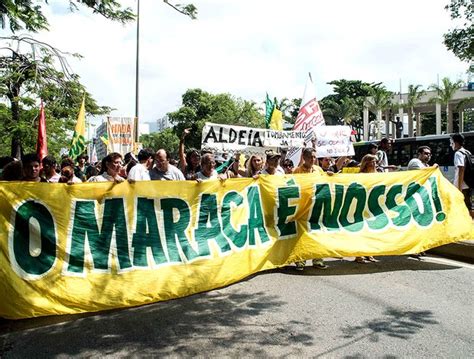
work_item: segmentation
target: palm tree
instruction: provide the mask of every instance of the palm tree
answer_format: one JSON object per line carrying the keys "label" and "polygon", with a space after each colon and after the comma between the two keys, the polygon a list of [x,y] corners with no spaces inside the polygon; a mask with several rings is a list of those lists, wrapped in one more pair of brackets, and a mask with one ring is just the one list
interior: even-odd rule
{"label": "palm tree", "polygon": [[336,117],[337,119],[345,125],[350,125],[353,120],[360,115],[360,111],[362,110],[362,106],[360,102],[356,99],[345,97],[338,102],[331,100],[326,102],[323,112],[324,116]]}
{"label": "palm tree", "polygon": [[442,85],[434,84],[430,86],[430,89],[437,91],[437,96],[430,101],[438,103],[446,106],[447,128],[447,133],[453,133],[453,121],[450,109],[449,103],[452,99],[456,91],[462,86],[463,82],[461,79],[455,82],[451,82],[449,78],[446,77],[442,79]]}
{"label": "palm tree", "polygon": [[[414,108],[421,98],[426,93],[424,90],[420,90],[423,85],[411,85],[411,83],[408,87],[408,91],[407,104],[408,108],[407,113],[408,111],[408,136],[412,138],[414,134],[413,127],[413,119],[412,117],[414,112]],[[417,127],[417,135],[421,135],[420,124],[417,119],[416,129]]]}
{"label": "palm tree", "polygon": [[[392,96],[394,95],[383,86],[378,86],[376,87],[369,87],[369,96],[370,96],[367,100],[371,108],[376,112],[376,116],[377,122],[382,121],[382,112],[390,107],[392,103]],[[381,138],[380,127],[381,126],[377,126],[377,138]],[[386,135],[388,135],[389,126],[388,125],[388,121],[386,121]]]}

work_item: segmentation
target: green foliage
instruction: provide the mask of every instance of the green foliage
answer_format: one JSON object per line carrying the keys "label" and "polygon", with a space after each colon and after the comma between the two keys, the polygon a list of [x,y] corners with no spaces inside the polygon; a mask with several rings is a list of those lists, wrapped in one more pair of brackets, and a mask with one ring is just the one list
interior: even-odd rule
{"label": "green foliage", "polygon": [[182,106],[176,111],[168,114],[170,121],[175,125],[174,131],[177,136],[181,136],[185,128],[191,128],[191,133],[187,138],[187,145],[197,148],[201,147],[201,140],[202,128],[206,122],[262,128],[265,128],[265,122],[264,115],[259,112],[254,102],[236,98],[229,94],[220,94],[214,95],[200,89],[189,89],[182,97]]}
{"label": "green foliage", "polygon": [[[42,6],[49,5],[47,0],[2,0],[0,7],[0,27],[5,28],[8,22],[10,29],[13,33],[25,29],[32,32],[48,29],[49,23],[42,10]],[[134,20],[135,16],[131,8],[123,8],[119,2],[112,0],[69,0],[69,7],[72,12],[78,10],[78,5],[85,6],[92,9],[94,13],[98,13],[108,19],[125,23]]]}
{"label": "green foliage", "polygon": [[449,102],[453,97],[456,91],[462,86],[463,82],[464,81],[460,80],[453,82],[448,78],[442,78],[442,85],[435,84],[431,84],[430,88],[438,93],[436,97],[431,100],[431,102],[437,102],[443,105],[448,105]]}
{"label": "green foliage", "polygon": [[[48,30],[49,24],[48,20],[43,13],[42,6],[49,5],[48,0],[1,0],[0,5],[0,24],[1,28],[5,28],[7,24],[13,33],[25,29],[32,32],[37,32],[41,30]],[[126,8],[121,5],[119,1],[111,0],[68,0],[69,4],[69,8],[71,12],[78,11],[80,6],[86,7],[93,10],[93,13],[99,14],[110,20],[119,22],[123,24],[135,20],[136,16],[131,8]],[[173,4],[166,0],[162,1],[177,11],[193,19],[197,17],[197,8],[192,4]]]}
{"label": "green foliage", "polygon": [[451,0],[450,4],[446,5],[445,9],[450,12],[451,19],[456,20],[461,20],[462,24],[460,27],[455,28],[444,34],[444,45],[451,51],[462,61],[472,61],[474,58],[474,2],[471,0]]}
{"label": "green foliage", "polygon": [[[349,119],[351,127],[357,131],[359,139],[363,129],[363,123],[362,114],[364,101],[370,94],[371,89],[379,87],[381,83],[368,83],[357,80],[351,80],[339,79],[327,83],[334,86],[334,93],[323,98],[320,103],[325,119],[327,125],[339,125],[343,124],[345,118]],[[376,117],[370,113],[369,120],[372,120]]]}
{"label": "green foliage", "polygon": [[[64,54],[59,50],[49,45],[26,36],[22,37],[2,38],[5,42],[7,53],[0,57],[0,96],[9,99],[10,107],[4,108],[0,120],[0,128],[3,134],[0,149],[1,153],[6,154],[10,152],[11,156],[20,157],[23,149],[28,152],[34,151],[37,137],[37,125],[40,97],[44,101],[49,152],[58,156],[60,148],[69,146],[71,138],[69,132],[74,128],[83,95],[86,95],[86,113],[91,114],[104,114],[110,112],[111,108],[98,106],[94,99],[86,92],[77,75],[71,73]],[[12,144],[9,152],[5,147],[6,140]],[[21,51],[24,44],[27,48],[26,52]],[[6,110],[10,111],[7,116]]]}
{"label": "green foliage", "polygon": [[143,148],[150,148],[156,151],[160,149],[164,149],[168,151],[173,155],[175,155],[178,153],[179,141],[178,137],[171,128],[167,128],[160,132],[157,132],[140,136],[140,141],[143,145]]}

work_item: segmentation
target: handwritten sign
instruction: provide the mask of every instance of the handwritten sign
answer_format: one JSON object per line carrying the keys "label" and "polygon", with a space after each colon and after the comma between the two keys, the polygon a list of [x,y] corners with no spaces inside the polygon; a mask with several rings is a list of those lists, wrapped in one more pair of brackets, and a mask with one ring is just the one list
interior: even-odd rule
{"label": "handwritten sign", "polygon": [[351,128],[348,126],[320,126],[314,129],[316,138],[316,143],[317,155],[319,158],[324,157],[330,157],[351,156],[355,154],[351,138]]}

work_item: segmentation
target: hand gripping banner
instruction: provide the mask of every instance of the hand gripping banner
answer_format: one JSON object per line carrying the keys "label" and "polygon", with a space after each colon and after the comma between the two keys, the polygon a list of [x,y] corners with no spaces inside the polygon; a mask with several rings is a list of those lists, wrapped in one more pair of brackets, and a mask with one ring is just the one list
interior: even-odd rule
{"label": "hand gripping banner", "polygon": [[399,173],[323,175],[263,176],[255,180],[247,178],[197,183],[192,181],[157,181],[129,183],[87,183],[74,185],[41,183],[0,183],[0,316],[13,319],[59,314],[69,314],[135,306],[184,296],[228,285],[257,272],[284,266],[298,260],[315,258],[372,255],[400,255],[420,252],[443,244],[473,238],[472,224],[460,192],[445,179],[438,170],[426,169]]}

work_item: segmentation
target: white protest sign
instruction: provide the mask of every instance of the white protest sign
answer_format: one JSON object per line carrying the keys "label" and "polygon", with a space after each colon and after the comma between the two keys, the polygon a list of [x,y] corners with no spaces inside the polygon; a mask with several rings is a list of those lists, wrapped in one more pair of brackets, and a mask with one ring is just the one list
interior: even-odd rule
{"label": "white protest sign", "polygon": [[316,138],[317,157],[321,158],[324,157],[331,157],[350,156],[354,155],[354,148],[351,139],[351,128],[348,126],[321,126],[314,129]]}
{"label": "white protest sign", "polygon": [[293,147],[303,147],[304,143],[304,137],[305,133],[302,131],[283,131],[226,125],[210,123],[206,123],[202,132],[202,148],[223,152],[222,151],[248,153],[263,153],[269,149]]}

